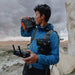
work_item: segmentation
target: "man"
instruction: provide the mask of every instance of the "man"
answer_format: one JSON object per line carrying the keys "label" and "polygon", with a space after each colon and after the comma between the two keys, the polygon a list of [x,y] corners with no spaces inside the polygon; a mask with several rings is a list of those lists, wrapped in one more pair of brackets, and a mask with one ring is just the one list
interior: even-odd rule
{"label": "man", "polygon": [[[29,50],[26,51],[30,52],[30,57],[24,58],[23,59],[26,63],[31,64],[32,64],[32,68],[29,70],[28,70],[26,75],[45,75],[45,70],[47,66],[48,64],[48,66],[51,65],[58,63],[59,59],[59,40],[57,35],[56,32],[54,32],[50,35],[49,39],[50,43],[50,49],[51,47],[50,54],[49,55],[45,55],[41,54],[38,53],[39,45],[38,47],[35,39],[43,39],[43,38],[48,31],[53,30],[53,25],[48,23],[47,23],[51,15],[51,11],[50,7],[46,4],[40,4],[42,5],[37,5],[34,9],[36,15],[35,18],[37,27],[37,31],[33,40],[31,44],[30,43],[30,47]],[[21,27],[21,35],[25,37],[26,36],[31,36],[31,40],[33,35],[33,34],[35,31],[34,27],[32,30],[28,31],[24,30],[22,26]],[[50,71],[48,67],[48,75],[50,75]],[[25,17],[25,18],[29,19],[29,17]]]}

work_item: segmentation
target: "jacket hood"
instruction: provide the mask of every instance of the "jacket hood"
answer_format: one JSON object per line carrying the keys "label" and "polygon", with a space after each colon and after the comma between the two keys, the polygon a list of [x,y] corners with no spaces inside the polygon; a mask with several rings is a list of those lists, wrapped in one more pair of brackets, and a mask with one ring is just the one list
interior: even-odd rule
{"label": "jacket hood", "polygon": [[37,25],[37,29],[40,30],[47,30],[45,31],[53,30],[54,26],[52,24],[48,23],[46,26],[42,27],[39,25]]}

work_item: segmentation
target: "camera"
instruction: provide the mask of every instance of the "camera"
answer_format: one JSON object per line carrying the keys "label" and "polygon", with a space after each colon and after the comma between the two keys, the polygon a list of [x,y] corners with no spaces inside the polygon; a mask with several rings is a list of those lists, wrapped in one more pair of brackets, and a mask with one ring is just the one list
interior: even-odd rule
{"label": "camera", "polygon": [[36,39],[37,45],[39,46],[38,51],[39,54],[48,55],[50,54],[50,41],[46,39]]}
{"label": "camera", "polygon": [[30,19],[21,19],[21,23],[22,27],[25,27],[25,30],[29,31],[33,29],[34,28],[36,28],[36,23],[34,18],[32,17],[28,18]]}
{"label": "camera", "polygon": [[12,44],[13,50],[13,54],[17,56],[25,58],[30,56],[30,53],[29,52],[25,52],[21,51],[20,46],[18,46],[18,50],[15,50],[15,46],[13,45]]}

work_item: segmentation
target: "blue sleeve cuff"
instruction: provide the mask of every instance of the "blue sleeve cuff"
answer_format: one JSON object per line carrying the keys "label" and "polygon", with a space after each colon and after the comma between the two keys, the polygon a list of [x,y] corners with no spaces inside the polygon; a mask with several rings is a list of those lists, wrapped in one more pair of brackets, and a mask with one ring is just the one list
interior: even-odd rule
{"label": "blue sleeve cuff", "polygon": [[38,54],[38,63],[43,64],[48,64],[46,61],[46,57],[47,59],[46,55],[44,55],[40,54],[39,56]]}
{"label": "blue sleeve cuff", "polygon": [[38,54],[38,63],[46,65],[51,65],[56,64],[59,60],[59,55],[48,55],[48,56],[40,54],[39,56]]}

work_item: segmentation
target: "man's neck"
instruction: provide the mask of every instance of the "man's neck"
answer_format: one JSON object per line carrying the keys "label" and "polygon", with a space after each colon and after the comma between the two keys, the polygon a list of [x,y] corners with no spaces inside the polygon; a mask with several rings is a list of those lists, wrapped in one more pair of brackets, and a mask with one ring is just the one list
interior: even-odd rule
{"label": "man's neck", "polygon": [[47,22],[43,21],[40,25],[41,27],[45,27],[43,26],[47,25]]}

